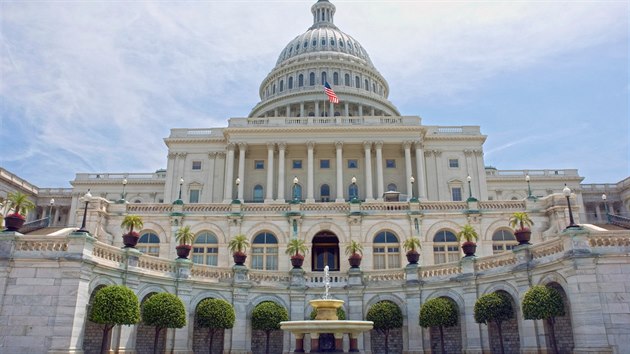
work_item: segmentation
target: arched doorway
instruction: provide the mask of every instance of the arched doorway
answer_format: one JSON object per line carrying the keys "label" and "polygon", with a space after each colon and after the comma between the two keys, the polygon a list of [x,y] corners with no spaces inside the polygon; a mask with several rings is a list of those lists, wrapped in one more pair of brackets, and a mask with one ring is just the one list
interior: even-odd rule
{"label": "arched doorway", "polygon": [[[97,354],[101,352],[101,345],[103,334],[103,325],[98,324],[87,319],[86,319],[85,323],[85,327],[83,339],[83,349],[85,354]],[[90,310],[96,293],[106,285],[100,285],[92,291],[88,304],[86,312],[86,317],[90,318],[89,317]],[[110,339],[108,340],[111,341],[111,332],[110,330],[109,335]]]}
{"label": "arched doorway", "polygon": [[324,271],[324,267],[328,265],[330,271],[339,271],[339,241],[336,235],[329,231],[321,231],[315,235],[312,241],[312,271]]}
{"label": "arched doorway", "polygon": [[[568,353],[572,352],[575,345],[574,343],[572,323],[570,313],[570,306],[567,295],[561,285],[555,282],[550,283],[546,286],[553,288],[559,292],[562,297],[565,315],[556,317],[554,326],[557,346],[558,351],[561,353]],[[547,337],[548,349],[550,353],[552,350],[549,333],[551,332],[548,321],[544,321],[545,331]]]}
{"label": "arched doorway", "polygon": [[[500,290],[496,292],[504,294],[509,298],[512,305],[513,315],[511,319],[503,321],[501,325],[504,348],[504,352],[508,354],[513,353],[520,353],[520,338],[519,334],[518,321],[516,313],[518,306],[511,295],[503,290]],[[488,323],[488,334],[490,342],[491,352],[494,353],[501,353],[501,344],[499,340],[498,328],[495,322]]]}
{"label": "arched doorway", "polygon": [[[136,354],[152,354],[153,350],[155,334],[155,327],[146,325],[141,322],[137,325],[136,340]],[[164,353],[166,346],[166,338],[167,334],[164,333],[160,335],[158,342],[158,353]],[[154,292],[148,294],[142,299],[141,304],[141,309],[147,299],[156,294],[158,294]]]}

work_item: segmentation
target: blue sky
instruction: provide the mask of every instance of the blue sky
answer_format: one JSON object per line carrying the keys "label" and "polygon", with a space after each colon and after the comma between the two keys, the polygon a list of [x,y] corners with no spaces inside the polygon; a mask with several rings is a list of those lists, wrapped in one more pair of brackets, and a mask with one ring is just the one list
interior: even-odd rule
{"label": "blue sky", "polygon": [[[0,1],[0,165],[39,187],[68,187],[76,172],[150,172],[166,167],[166,148],[162,140],[172,128],[199,128],[225,126],[229,117],[245,117],[258,101],[258,87],[287,43],[311,26],[310,1],[203,1],[199,2],[101,1]],[[404,115],[420,115],[425,125],[479,125],[488,138],[484,147],[486,164],[502,169],[550,169],[577,168],[587,183],[614,183],[630,175],[628,49],[628,2],[616,1],[337,1],[336,25],[363,44],[376,67],[390,83],[390,99]]]}

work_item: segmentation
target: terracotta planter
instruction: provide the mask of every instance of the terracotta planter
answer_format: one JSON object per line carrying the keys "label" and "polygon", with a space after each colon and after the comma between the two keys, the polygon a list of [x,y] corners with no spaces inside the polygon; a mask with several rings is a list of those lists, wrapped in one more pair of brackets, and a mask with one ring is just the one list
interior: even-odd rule
{"label": "terracotta planter", "polygon": [[234,252],[233,255],[234,262],[236,265],[243,266],[246,260],[247,256],[245,253],[241,252]]}
{"label": "terracotta planter", "polygon": [[462,249],[465,255],[465,257],[470,257],[475,255],[476,250],[477,246],[476,243],[472,242],[464,242],[462,245]]}
{"label": "terracotta planter", "polygon": [[351,268],[359,268],[361,263],[362,257],[361,255],[357,253],[353,253],[348,259]]}
{"label": "terracotta planter", "polygon": [[178,245],[180,246],[176,246],[176,250],[178,258],[183,259],[188,259],[188,257],[191,251],[192,247],[193,246],[187,245]]}
{"label": "terracotta planter", "polygon": [[25,218],[20,215],[12,214],[8,215],[4,218],[5,223],[6,231],[13,231],[17,232],[23,225],[25,222]]}
{"label": "terracotta planter", "polygon": [[304,256],[299,254],[291,256],[291,263],[294,268],[301,268],[303,264],[304,260]]}
{"label": "terracotta planter", "polygon": [[529,242],[531,237],[531,230],[527,229],[520,229],[514,232],[514,234],[516,239],[519,243],[519,245],[530,244]]}
{"label": "terracotta planter", "polygon": [[122,235],[123,241],[124,246],[125,244],[125,248],[134,248],[137,244],[139,239],[139,235],[136,231],[129,233]]}
{"label": "terracotta planter", "polygon": [[406,253],[406,256],[409,264],[417,264],[419,260],[420,255],[418,252],[414,250],[411,250]]}

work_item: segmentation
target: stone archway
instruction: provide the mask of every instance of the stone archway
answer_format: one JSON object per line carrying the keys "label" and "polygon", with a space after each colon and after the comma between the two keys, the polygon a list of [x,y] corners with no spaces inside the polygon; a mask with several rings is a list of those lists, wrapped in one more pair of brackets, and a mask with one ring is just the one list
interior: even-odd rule
{"label": "stone archway", "polygon": [[[520,353],[520,340],[517,315],[518,304],[516,303],[511,295],[505,291],[499,290],[499,292],[507,296],[511,300],[513,312],[513,317],[507,321],[503,321],[501,327],[505,354]],[[498,331],[497,325],[493,322],[488,324],[488,334],[490,342],[491,353],[501,353]]]}
{"label": "stone archway", "polygon": [[[98,324],[87,319],[86,319],[84,332],[83,339],[83,346],[84,354],[99,354],[101,351],[101,346],[103,334],[103,325]],[[89,315],[94,298],[95,294],[106,285],[100,285],[94,289],[90,295],[90,298],[87,306],[86,315],[89,319]],[[111,344],[111,335],[112,331],[110,331],[109,334],[110,340],[109,338]]]}
{"label": "stone archway", "polygon": [[320,231],[312,238],[312,262],[311,269],[314,271],[323,271],[325,266],[329,266],[330,271],[339,271],[340,267],[340,260],[339,241],[337,236],[332,231]]}
{"label": "stone archway", "polygon": [[[141,322],[137,325],[136,340],[136,354],[153,354],[153,346],[155,335],[155,327],[151,326],[146,326]],[[158,352],[162,354],[165,350],[166,344],[166,333],[161,333],[158,342]],[[153,292],[148,294],[142,299],[141,304],[141,309],[147,299],[156,294],[157,293]]]}
{"label": "stone archway", "polygon": [[[446,327],[443,331],[444,335],[445,351],[447,353],[461,353],[463,348],[462,341],[461,323],[463,320],[461,317],[461,312],[460,310],[458,320],[456,325],[451,327]],[[441,353],[440,340],[440,329],[432,326],[429,331],[430,335],[430,344],[432,353]],[[445,296],[442,297],[445,298],[457,304],[452,298]],[[457,306],[459,312],[459,307]]]}
{"label": "stone archway", "polygon": [[[210,352],[215,353],[223,353],[224,349],[224,331],[217,331],[214,335],[212,339],[212,350],[210,351],[208,350],[209,342],[209,332],[208,328],[203,328],[198,326],[197,317],[197,308],[194,314],[193,344],[193,353],[206,353]],[[198,306],[205,298],[196,305]]]}
{"label": "stone archway", "polygon": [[[555,318],[555,326],[554,326],[557,345],[559,353],[571,353],[575,347],[573,335],[573,330],[571,322],[570,309],[570,305],[566,293],[560,284],[553,282],[546,285],[547,286],[553,288],[559,292],[563,300],[565,316],[560,316]],[[550,330],[548,322],[544,321],[545,332],[547,335],[547,349],[549,352],[553,352],[549,336]]]}

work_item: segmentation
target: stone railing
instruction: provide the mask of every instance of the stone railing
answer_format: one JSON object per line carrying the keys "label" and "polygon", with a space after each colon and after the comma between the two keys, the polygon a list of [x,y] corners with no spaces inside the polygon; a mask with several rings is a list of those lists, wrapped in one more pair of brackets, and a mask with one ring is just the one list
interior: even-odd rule
{"label": "stone railing", "polygon": [[[361,116],[355,117],[338,116],[334,117],[274,117],[268,118],[264,117],[260,118],[229,118],[229,128],[238,127],[262,127],[271,126],[275,127],[300,126],[327,126],[332,125],[345,126],[370,125],[411,126],[420,126],[420,118],[416,116]],[[170,136],[173,137],[173,132]]]}
{"label": "stone railing", "polygon": [[614,231],[612,232],[607,232],[603,235],[594,234],[589,236],[588,239],[589,246],[595,248],[623,247],[630,247],[630,235],[628,232],[618,231]]}
{"label": "stone railing", "polygon": [[290,206],[287,204],[272,204],[268,205],[260,204],[243,204],[241,208],[241,212],[252,213],[278,213],[287,212],[290,210]]}
{"label": "stone railing", "polygon": [[346,213],[350,211],[350,206],[346,203],[312,203],[307,204],[300,204],[300,211],[309,212],[319,212],[323,213],[325,212],[332,213],[337,212],[342,213]]}
{"label": "stone railing", "polygon": [[450,276],[456,275],[461,273],[461,267],[459,261],[453,262],[442,264],[427,266],[423,266],[419,268],[419,274],[421,278],[439,277]]}
{"label": "stone railing", "polygon": [[404,282],[406,278],[405,272],[403,268],[399,269],[382,270],[372,271],[368,271],[364,272],[364,280],[369,283],[370,282],[396,281]]}
{"label": "stone railing", "polygon": [[248,275],[248,279],[252,282],[259,284],[266,283],[277,283],[288,284],[290,281],[290,275],[285,273],[281,273],[273,271],[269,271],[249,270]]}
{"label": "stone railing", "polygon": [[191,271],[191,276],[197,279],[207,281],[213,281],[218,282],[224,280],[228,280],[233,278],[233,270],[230,268],[226,268],[216,267],[198,264],[193,264]]}
{"label": "stone railing", "polygon": [[99,242],[95,242],[94,247],[92,252],[93,256],[101,259],[118,263],[122,263],[124,260],[124,252],[120,248]]}
{"label": "stone railing", "polygon": [[30,237],[27,239],[21,239],[16,241],[15,251],[24,252],[64,252],[68,250],[68,240],[64,237],[38,236],[36,237]]}
{"label": "stone railing", "polygon": [[151,256],[142,254],[139,258],[138,263],[138,268],[150,271],[162,272],[167,273],[175,273],[176,271],[175,263],[173,261],[166,259]]}
{"label": "stone railing", "polygon": [[486,172],[486,176],[491,177],[512,177],[516,178],[521,179],[525,182],[525,176],[528,175],[532,178],[541,177],[579,177],[578,170],[576,169],[564,169],[552,170],[548,169],[542,170],[505,170],[489,169],[489,168],[485,170]]}
{"label": "stone railing", "polygon": [[496,268],[507,266],[516,265],[517,261],[516,255],[512,252],[505,252],[500,254],[477,258],[475,264],[475,271],[484,271]]}
{"label": "stone railing", "polygon": [[223,129],[217,128],[212,129],[202,128],[189,129],[183,128],[172,128],[169,138],[207,138],[209,137],[224,138],[223,133]]}
{"label": "stone railing", "polygon": [[525,210],[526,204],[524,200],[517,200],[513,201],[479,201],[479,209],[490,210]]}
{"label": "stone railing", "polygon": [[172,211],[173,208],[171,204],[127,204],[126,208],[128,213],[141,214],[160,214],[173,212]]}
{"label": "stone railing", "polygon": [[187,213],[227,213],[231,211],[231,206],[227,204],[185,204],[183,207],[183,211]]}
{"label": "stone railing", "polygon": [[560,235],[560,237],[556,238],[552,240],[537,244],[531,247],[530,251],[532,256],[534,260],[553,255],[565,252],[564,246],[564,242]]}
{"label": "stone railing", "polygon": [[[313,272],[306,275],[307,283],[308,287],[325,287],[324,272]],[[348,277],[347,273],[337,272],[329,272],[330,279],[330,283],[331,287],[342,287],[346,285],[348,281]]]}
{"label": "stone railing", "polygon": [[430,202],[428,203],[421,203],[419,208],[423,211],[462,211],[467,209],[467,202]]}
{"label": "stone railing", "polygon": [[403,202],[386,202],[384,203],[365,203],[361,205],[361,211],[409,211],[409,203]]}

